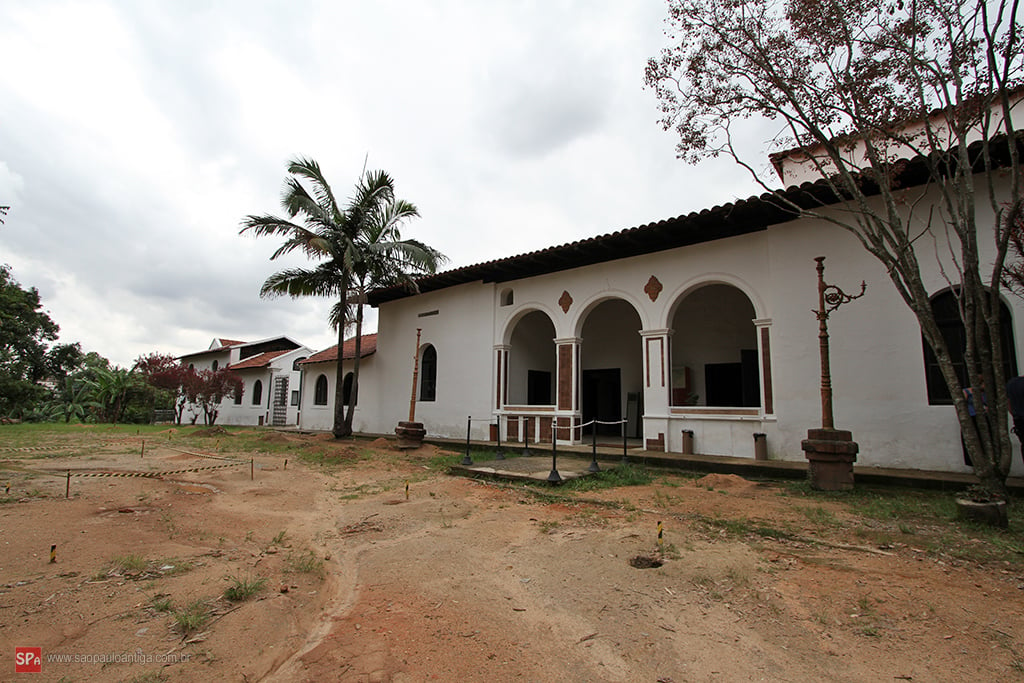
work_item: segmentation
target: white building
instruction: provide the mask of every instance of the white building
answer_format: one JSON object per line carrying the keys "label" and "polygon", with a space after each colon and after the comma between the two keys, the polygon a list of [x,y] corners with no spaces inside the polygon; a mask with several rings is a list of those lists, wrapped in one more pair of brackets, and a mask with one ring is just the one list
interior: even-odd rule
{"label": "white building", "polygon": [[[327,431],[333,429],[338,349],[336,345],[310,356],[299,363],[302,371],[301,414],[299,424],[302,429]],[[360,377],[357,403],[353,417],[353,430],[362,433],[379,431],[373,413],[380,401],[379,392],[378,364],[375,357],[377,342],[377,333],[362,336],[360,352]],[[342,360],[344,365],[343,388],[343,402],[347,406],[351,398],[353,382],[353,364],[355,357],[355,338],[344,342]]]}
{"label": "white building", "polygon": [[[312,350],[285,336],[281,336],[254,342],[244,342],[219,338],[214,339],[207,350],[184,355],[179,358],[181,362],[197,370],[216,370],[227,367],[243,380],[243,393],[224,399],[219,408],[217,423],[231,425],[265,425],[282,426],[297,425],[299,421],[299,404],[301,393],[301,375],[299,362],[312,354]],[[191,414],[202,414],[199,407],[186,406],[183,420],[189,419]]]}
{"label": "white building", "polygon": [[[915,317],[897,294],[884,269],[852,235],[822,219],[795,218],[764,196],[539,251],[421,278],[416,296],[398,288],[373,292],[369,301],[380,309],[375,354],[360,379],[358,431],[389,434],[408,413],[417,331],[421,330],[416,415],[430,436],[464,438],[468,416],[473,418],[473,439],[494,439],[492,424],[500,424],[502,440],[549,444],[553,427],[562,443],[590,442],[588,421],[626,422],[627,437],[641,439],[647,449],[682,452],[684,431],[693,432],[694,452],[754,458],[754,434],[764,434],[770,459],[803,460],[802,442],[809,428],[821,428],[816,256],[826,256],[825,280],[855,294],[865,279],[867,294],[833,313],[829,321],[835,428],[851,430],[861,449],[857,464],[966,472],[954,408],[923,342]],[[941,270],[942,244],[921,240],[923,274],[937,312],[947,309],[952,298]],[[1011,374],[1023,366],[1019,340],[1024,340],[1024,303],[1006,295],[1004,305]],[[303,406],[311,405],[310,371],[327,378],[326,404],[317,407],[322,420],[304,411],[303,424],[328,429],[333,402],[333,368],[308,369]],[[787,190],[794,201],[812,201],[821,184]],[[993,221],[983,202],[978,203],[978,225]],[[618,424],[603,424],[598,433],[620,434]],[[1019,456],[1014,458],[1013,474],[1024,472]],[[955,316],[939,324],[960,325]]]}

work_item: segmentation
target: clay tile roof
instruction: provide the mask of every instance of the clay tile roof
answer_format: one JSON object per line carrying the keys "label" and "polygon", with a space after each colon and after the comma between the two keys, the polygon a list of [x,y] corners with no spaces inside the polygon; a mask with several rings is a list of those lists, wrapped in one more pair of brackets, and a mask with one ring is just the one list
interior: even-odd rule
{"label": "clay tile roof", "polygon": [[289,352],[289,350],[279,350],[264,353],[251,357],[234,364],[229,365],[227,368],[233,371],[247,369],[260,368],[268,366],[271,360],[281,355]]}
{"label": "clay tile roof", "polygon": [[226,339],[222,338],[218,338],[218,342],[221,344],[219,348],[223,348],[244,344],[247,342],[242,341]]}
{"label": "clay tile roof", "polygon": [[[334,345],[307,358],[301,362],[301,364],[322,362],[337,361],[338,356],[337,352],[338,346]],[[361,357],[366,357],[376,352],[377,338],[377,333],[372,334],[363,335],[361,345]],[[354,337],[344,342],[343,355],[343,360],[350,360],[355,358],[355,339]]]}

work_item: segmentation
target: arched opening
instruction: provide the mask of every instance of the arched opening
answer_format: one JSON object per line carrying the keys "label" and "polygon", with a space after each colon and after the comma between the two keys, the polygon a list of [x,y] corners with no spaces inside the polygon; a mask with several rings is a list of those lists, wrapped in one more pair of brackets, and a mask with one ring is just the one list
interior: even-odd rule
{"label": "arched opening", "polygon": [[217,372],[219,365],[217,358],[212,361],[212,366],[211,368],[213,372]]}
{"label": "arched opening", "polygon": [[555,332],[554,325],[543,311],[531,311],[518,321],[510,337],[510,344],[508,378],[508,403],[512,405],[553,405],[556,379],[556,351],[554,341]]}
{"label": "arched opening", "polygon": [[320,374],[316,380],[314,390],[314,405],[321,406],[326,406],[328,401],[328,381],[325,374]]}
{"label": "arched opening", "polygon": [[252,405],[261,405],[262,401],[262,392],[263,388],[261,380],[256,380],[254,383],[253,388]]}
{"label": "arched opening", "polygon": [[354,372],[348,372],[343,379],[343,385],[342,389],[343,393],[343,404],[347,406],[351,404],[353,382],[354,376]]}
{"label": "arched opening", "polygon": [[509,288],[502,291],[499,298],[500,306],[509,306],[513,305],[514,301],[514,294],[512,289]]}
{"label": "arched opening", "polygon": [[[946,343],[954,369],[959,380],[964,386],[968,386],[967,369],[965,360],[966,336],[955,291],[948,289],[932,297],[931,304],[936,323]],[[928,400],[930,405],[951,405],[953,402],[933,351],[922,337]],[[1016,353],[1011,314],[1008,306],[1000,299],[1000,325],[1004,363],[1004,371],[1008,379],[1017,375]]]}
{"label": "arched opening", "polygon": [[[642,399],[643,381],[641,323],[639,315],[629,302],[619,299],[610,299],[599,304],[588,313],[581,330],[580,410],[583,424],[596,419],[597,434],[622,435],[620,420],[627,419],[626,436],[634,438],[641,434]],[[589,434],[594,427],[586,427],[583,432]]]}
{"label": "arched opening", "polygon": [[757,349],[757,333],[754,323],[755,309],[746,294],[734,286],[722,284],[709,284],[687,294],[679,303],[672,319],[672,406],[757,407],[761,405],[759,363]]}
{"label": "arched opening", "polygon": [[421,354],[420,367],[420,384],[419,401],[435,401],[436,397],[437,363],[437,352],[433,345],[428,344],[423,347]]}

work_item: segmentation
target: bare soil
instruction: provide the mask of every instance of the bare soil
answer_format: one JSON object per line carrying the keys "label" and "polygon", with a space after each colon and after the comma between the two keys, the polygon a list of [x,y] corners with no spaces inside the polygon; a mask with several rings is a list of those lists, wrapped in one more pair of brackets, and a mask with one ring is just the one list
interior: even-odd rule
{"label": "bare soil", "polygon": [[[541,681],[999,681],[1024,680],[1024,582],[1018,534],[1007,537],[1009,559],[973,559],[969,553],[937,543],[950,521],[866,521],[840,499],[803,496],[789,485],[753,482],[720,474],[698,478],[659,473],[652,484],[579,493],[555,489],[552,497],[514,486],[447,476],[433,446],[398,454],[386,440],[341,442],[321,437],[264,432],[250,452],[233,451],[223,443],[241,432],[214,430],[205,440],[188,430],[148,439],[144,456],[139,438],[105,439],[99,429],[86,429],[54,451],[0,450],[0,484],[11,483],[0,507],[0,680],[131,681]],[[15,674],[15,647],[41,647],[42,675]],[[86,472],[177,472],[156,477],[77,476]],[[958,545],[991,546],[990,535],[958,534]],[[231,602],[225,590],[254,585],[252,596]],[[66,469],[75,470],[66,500]],[[201,616],[189,624],[187,606]]]}

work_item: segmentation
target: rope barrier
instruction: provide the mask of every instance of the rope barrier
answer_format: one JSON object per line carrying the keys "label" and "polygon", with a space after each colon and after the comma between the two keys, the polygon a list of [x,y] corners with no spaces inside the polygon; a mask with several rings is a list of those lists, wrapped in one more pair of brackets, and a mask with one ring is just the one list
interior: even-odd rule
{"label": "rope barrier", "polygon": [[121,471],[117,472],[105,471],[94,472],[79,470],[68,470],[61,473],[39,470],[22,470],[24,471],[43,476],[63,477],[70,476],[84,478],[159,478],[166,475],[170,475],[215,470],[250,464],[248,461],[237,461],[220,465],[172,470],[148,471]]}
{"label": "rope barrier", "polygon": [[218,460],[233,462],[243,462],[235,458],[220,456],[209,454],[193,452],[165,445],[161,447],[184,454],[191,455],[197,457]]}
{"label": "rope barrier", "polygon": [[71,476],[88,478],[91,477],[136,477],[159,478],[166,475],[180,474],[223,469],[240,465],[249,464],[244,462],[226,464],[196,468],[189,468],[176,470],[145,472],[113,472],[79,473],[73,472]]}

